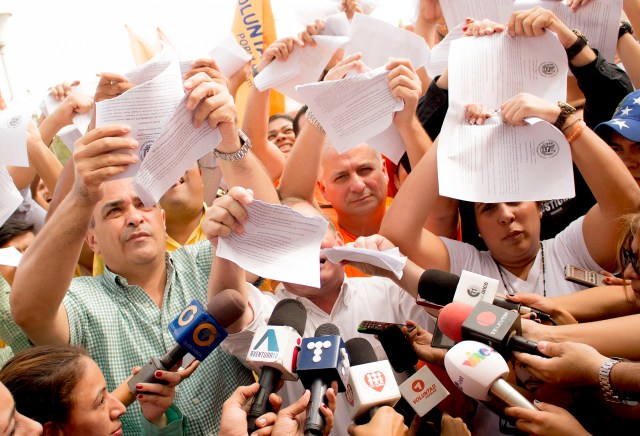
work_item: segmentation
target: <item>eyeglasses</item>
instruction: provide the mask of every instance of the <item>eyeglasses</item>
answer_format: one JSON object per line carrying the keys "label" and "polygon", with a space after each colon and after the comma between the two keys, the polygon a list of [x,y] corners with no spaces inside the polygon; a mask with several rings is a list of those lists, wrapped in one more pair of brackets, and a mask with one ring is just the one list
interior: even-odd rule
{"label": "eyeglasses", "polygon": [[630,249],[622,247],[622,259],[625,269],[630,263],[632,267],[636,274],[640,275],[640,268],[639,261],[637,253]]}

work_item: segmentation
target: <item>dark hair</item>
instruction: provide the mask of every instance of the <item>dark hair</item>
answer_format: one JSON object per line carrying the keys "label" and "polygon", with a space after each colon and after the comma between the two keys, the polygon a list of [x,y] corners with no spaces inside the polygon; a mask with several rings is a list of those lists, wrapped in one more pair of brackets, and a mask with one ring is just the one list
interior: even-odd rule
{"label": "dark hair", "polygon": [[278,113],[280,114],[275,114],[269,117],[268,121],[269,123],[276,120],[280,119],[284,119],[289,121],[293,123],[294,120],[290,115],[282,113]]}
{"label": "dark hair", "polygon": [[309,107],[305,104],[299,109],[297,113],[293,119],[293,129],[296,136],[297,137],[300,130],[300,118],[307,112],[308,108]]}
{"label": "dark hair", "polygon": [[83,357],[88,357],[88,353],[82,348],[69,345],[46,345],[27,349],[17,354],[8,361],[0,371],[0,380],[10,391],[15,401],[16,408],[22,414],[44,425],[49,422],[62,426],[69,421],[69,411],[73,408],[73,393],[85,370],[85,366],[79,363]]}
{"label": "dark hair", "polygon": [[34,228],[33,224],[30,224],[24,221],[13,215],[0,227],[0,246],[4,246],[6,244],[12,239],[14,238],[30,232],[33,232]]}

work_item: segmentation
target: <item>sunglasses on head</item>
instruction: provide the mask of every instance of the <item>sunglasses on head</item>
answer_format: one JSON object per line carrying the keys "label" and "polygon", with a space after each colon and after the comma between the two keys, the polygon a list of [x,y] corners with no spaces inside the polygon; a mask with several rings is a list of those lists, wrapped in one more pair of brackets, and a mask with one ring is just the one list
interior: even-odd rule
{"label": "sunglasses on head", "polygon": [[630,263],[636,274],[640,275],[640,268],[639,261],[637,253],[632,250],[628,248],[622,247],[622,259],[625,269]]}

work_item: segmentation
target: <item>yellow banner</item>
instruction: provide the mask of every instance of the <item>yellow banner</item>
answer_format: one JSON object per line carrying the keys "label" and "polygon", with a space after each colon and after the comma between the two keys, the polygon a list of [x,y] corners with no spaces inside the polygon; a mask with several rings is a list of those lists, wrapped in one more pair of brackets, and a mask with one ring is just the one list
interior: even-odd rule
{"label": "yellow banner", "polygon": [[[273,14],[269,0],[236,0],[236,10],[232,30],[238,42],[252,57],[252,65],[258,65],[264,49],[277,39]],[[241,125],[249,87],[252,83],[245,83],[238,90],[236,97],[236,105],[238,112],[238,121]],[[284,95],[272,90],[270,101],[270,115],[285,112],[285,102]]]}

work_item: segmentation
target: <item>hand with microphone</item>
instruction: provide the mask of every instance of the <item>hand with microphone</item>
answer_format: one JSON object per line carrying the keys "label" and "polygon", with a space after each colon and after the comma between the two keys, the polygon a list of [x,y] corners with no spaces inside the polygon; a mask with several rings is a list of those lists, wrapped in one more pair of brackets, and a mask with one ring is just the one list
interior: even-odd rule
{"label": "hand with microphone", "polygon": [[[152,383],[166,384],[166,381],[156,377],[156,373],[164,371],[170,371],[179,365],[185,355],[191,353],[199,362],[207,357],[228,335],[225,329],[239,319],[245,309],[245,305],[235,290],[227,289],[217,294],[209,303],[206,310],[195,300],[169,325],[169,329],[176,341],[178,343],[163,356],[159,358],[154,357],[127,381],[116,388],[112,393],[127,407],[135,401],[138,390],[137,386]],[[179,373],[187,377],[196,367],[192,367],[191,371]]]}
{"label": "hand with microphone", "polygon": [[378,338],[382,345],[394,371],[398,373],[404,373],[408,377],[399,387],[402,397],[396,404],[394,408],[405,417],[405,424],[410,426],[415,415],[422,417],[430,413],[429,420],[440,424],[442,416],[437,409],[433,409],[450,394],[429,368],[425,365],[417,371],[418,357],[412,346],[406,339],[398,325],[393,324],[379,333]]}
{"label": "hand with microphone", "polygon": [[521,317],[513,312],[481,301],[474,307],[458,302],[450,303],[441,310],[438,320],[438,326],[444,334],[457,342],[464,340],[475,340],[487,344],[501,353],[507,360],[513,351],[520,351],[544,357],[547,357],[539,351],[535,342],[528,340],[521,336]]}
{"label": "hand with microphone", "polygon": [[281,380],[297,380],[296,365],[301,338],[304,333],[307,315],[305,307],[299,301],[292,299],[285,299],[278,302],[274,308],[267,324],[256,331],[247,356],[247,362],[257,370],[262,370],[258,381],[260,388],[254,398],[248,416],[248,429],[249,435],[256,430],[256,419],[267,412],[269,406],[268,399],[270,394],[275,392]]}
{"label": "hand with microphone", "polygon": [[324,323],[317,328],[313,338],[303,338],[300,348],[297,365],[297,373],[304,387],[310,391],[310,395],[304,427],[305,435],[323,435],[325,431],[325,416],[320,409],[326,408],[330,397],[333,397],[333,408],[335,408],[335,389],[339,392],[345,392],[345,388],[349,366],[349,359],[345,344],[341,338],[339,329],[331,323]]}
{"label": "hand with microphone", "polygon": [[465,340],[453,346],[447,353],[445,357],[445,368],[453,383],[465,394],[479,401],[490,401],[493,397],[508,406],[516,406],[531,410],[539,410],[504,379],[509,375],[509,368],[505,360],[497,351],[483,343]]}
{"label": "hand with microphone", "polygon": [[368,422],[380,407],[385,405],[393,407],[401,397],[394,374],[388,361],[379,361],[370,343],[365,338],[352,338],[346,342],[350,363],[348,381],[345,394],[346,405],[352,419],[359,424]]}
{"label": "hand with microphone", "polygon": [[[417,300],[417,304],[424,305],[428,307],[432,307],[436,306],[441,307],[445,306],[453,301],[460,281],[460,276],[436,269],[427,269],[422,274],[419,281],[418,288],[419,299]],[[534,313],[538,319],[545,320],[554,323],[552,316],[548,313],[504,298],[496,295],[493,300],[494,305],[510,310],[514,310],[523,315]],[[486,279],[488,278],[481,276]]]}

